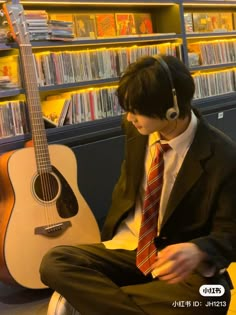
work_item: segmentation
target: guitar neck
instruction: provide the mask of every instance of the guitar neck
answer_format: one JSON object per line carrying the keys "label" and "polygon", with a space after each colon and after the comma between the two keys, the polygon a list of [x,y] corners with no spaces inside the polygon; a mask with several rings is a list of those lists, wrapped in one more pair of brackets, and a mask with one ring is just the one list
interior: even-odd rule
{"label": "guitar neck", "polygon": [[39,91],[38,87],[36,71],[33,54],[28,32],[26,19],[24,15],[24,10],[22,5],[18,3],[3,3],[3,9],[9,24],[13,38],[15,39],[19,46],[22,68],[24,79],[24,86],[26,95],[31,128],[33,144],[34,144],[35,153],[37,168],[39,173],[47,172],[52,170],[50,160],[46,134],[42,112]]}
{"label": "guitar neck", "polygon": [[24,86],[25,88],[27,101],[30,120],[32,136],[35,152],[36,160],[38,171],[43,172],[51,171],[51,166],[48,147],[46,134],[41,106],[39,91],[38,87],[34,61],[31,44],[19,44],[24,78]]}

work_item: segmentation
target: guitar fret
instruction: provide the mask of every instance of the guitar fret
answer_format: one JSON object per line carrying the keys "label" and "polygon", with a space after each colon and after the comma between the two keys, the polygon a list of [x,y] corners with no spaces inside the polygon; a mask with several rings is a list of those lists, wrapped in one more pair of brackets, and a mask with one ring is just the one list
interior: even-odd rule
{"label": "guitar fret", "polygon": [[39,171],[39,173],[43,173],[50,172],[53,170],[51,168],[47,168],[45,167],[46,168],[41,168]]}
{"label": "guitar fret", "polygon": [[44,161],[49,159],[49,157],[43,156],[41,159],[41,161]]}
{"label": "guitar fret", "polygon": [[43,151],[47,152],[47,146],[44,146],[44,148],[41,144],[41,146],[37,145],[35,147],[39,152],[40,150]]}
{"label": "guitar fret", "polygon": [[38,158],[39,164],[40,162],[45,163],[45,161],[48,162],[49,160],[49,155],[48,157],[44,157],[40,156],[42,157],[38,156],[39,160]]}
{"label": "guitar fret", "polygon": [[40,168],[40,170],[45,169],[49,169],[50,167],[48,164],[38,163],[38,168]]}
{"label": "guitar fret", "polygon": [[[37,153],[37,157],[41,160],[45,159],[49,160],[49,154],[48,154],[46,149],[44,150],[37,150],[37,148],[36,148],[38,155]],[[42,154],[43,151],[43,156]]]}
{"label": "guitar fret", "polygon": [[[45,134],[45,130],[42,129],[41,131],[39,130],[33,132],[34,136],[41,136]],[[39,140],[40,140],[40,139],[39,138]],[[42,140],[42,139],[41,138],[41,140]]]}
{"label": "guitar fret", "polygon": [[[37,142],[41,144],[45,143],[45,139],[42,139],[43,136],[44,138],[44,133],[41,133],[39,131],[36,135],[34,132],[34,137],[37,138],[38,141]],[[37,146],[37,143],[34,145]],[[46,148],[46,145],[45,146]]]}

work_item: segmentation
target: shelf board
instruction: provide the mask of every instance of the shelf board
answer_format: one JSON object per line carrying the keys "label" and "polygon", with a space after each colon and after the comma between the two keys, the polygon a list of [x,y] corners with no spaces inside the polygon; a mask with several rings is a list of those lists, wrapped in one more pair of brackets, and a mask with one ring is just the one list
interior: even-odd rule
{"label": "shelf board", "polygon": [[0,51],[4,50],[8,50],[12,49],[12,47],[4,43],[0,43]]}
{"label": "shelf board", "polygon": [[22,148],[27,141],[30,140],[30,135],[28,134],[24,134],[26,135],[12,136],[10,137],[0,138],[0,155],[6,152]]}
{"label": "shelf board", "polygon": [[105,118],[106,119],[100,119],[72,125],[67,125],[62,127],[56,128],[52,128],[47,130],[48,143],[58,143],[65,144],[71,146],[76,145],[87,144],[93,142],[98,141],[122,134],[121,121],[122,115],[117,116]]}
{"label": "shelf board", "polygon": [[99,79],[95,80],[83,81],[73,83],[69,83],[65,84],[55,85],[39,87],[40,92],[45,91],[54,91],[65,89],[70,89],[84,87],[98,86],[101,85],[114,83],[115,86],[118,83],[119,79],[119,78],[115,77],[117,78]]}
{"label": "shelf board", "polygon": [[188,69],[192,72],[200,71],[204,70],[208,70],[221,69],[235,67],[236,63],[236,62],[232,62],[230,63],[225,63],[210,65],[201,65],[193,67],[191,67]]}
{"label": "shelf board", "polygon": [[235,37],[236,35],[236,31],[231,31],[233,32],[213,32],[197,33],[195,32],[191,33],[187,33],[186,36],[187,39],[191,39],[202,38],[200,39],[207,38],[215,38],[224,37],[222,38],[229,37]]}
{"label": "shelf board", "polygon": [[[182,38],[182,34],[170,33],[153,33],[155,34],[141,35],[135,35],[115,37],[110,37],[93,39],[89,38],[84,38],[72,40],[55,40],[35,41],[31,41],[32,49],[39,48],[67,47],[76,46],[87,46],[89,45],[94,46],[106,44],[111,45],[117,44],[134,43],[151,42],[177,40]],[[9,48],[16,48],[18,47],[17,43],[9,43]]]}
{"label": "shelf board", "polygon": [[[131,1],[125,0],[97,0],[99,1],[93,0],[67,0],[69,1],[61,0],[21,0],[20,3],[24,5],[29,5],[40,6],[45,5],[54,7],[57,6],[64,6],[64,7],[73,5],[76,6],[92,6],[96,5],[103,6],[115,6],[119,5],[128,6],[162,6],[178,4],[182,4],[185,6],[217,6],[215,5],[222,6],[227,6],[236,5],[236,1],[206,1],[198,0],[200,1],[184,0],[173,0],[175,1],[167,0],[163,1],[153,0],[146,0],[148,1],[140,0]],[[4,3],[6,0],[0,0],[0,3]]]}
{"label": "shelf board", "polygon": [[[67,0],[69,1],[61,0],[20,0],[21,4],[25,4],[42,5],[47,4],[47,6],[63,5],[64,6],[74,5],[79,6],[84,5],[88,6],[93,5],[106,6],[104,5],[116,6],[117,4],[126,6],[129,5],[135,6],[142,5],[152,6],[155,5],[155,6],[160,5],[167,5],[179,3],[179,1],[177,0],[173,1],[167,0],[165,1],[147,0],[148,1],[140,0],[131,1],[127,0],[101,0],[96,1],[94,0]],[[6,1],[1,0],[0,2],[4,2]]]}
{"label": "shelf board", "polygon": [[196,107],[202,112],[205,114],[209,112],[213,112],[218,110],[222,110],[223,111],[232,107],[235,107],[236,93],[236,92],[231,92],[229,93],[225,93],[221,95],[219,95],[211,96],[199,99],[195,99],[192,103],[194,107]]}
{"label": "shelf board", "polygon": [[[118,84],[119,78],[117,77],[115,78],[101,79],[85,81],[57,85],[45,86],[39,87],[39,91],[41,92],[52,91],[56,91],[60,90],[78,88],[95,86],[95,87],[106,84],[114,84],[114,85]],[[0,93],[0,99],[2,98],[16,96],[20,94],[24,93],[24,89],[8,89],[6,90],[1,90]]]}
{"label": "shelf board", "polygon": [[[87,6],[85,7],[97,5],[102,6],[115,6],[119,5],[127,7],[128,6],[136,7],[137,6],[165,6],[170,5],[179,4],[179,0],[170,1],[172,0],[161,1],[153,0],[146,0],[148,1],[140,0],[131,1],[127,0],[97,0],[99,1],[93,0],[67,0],[69,1],[61,0],[22,0],[19,2],[23,5],[27,5],[40,6],[45,5],[55,7],[55,5],[60,7],[61,6],[65,7],[70,6]],[[0,0],[0,3],[4,3],[6,1],[4,0]]]}
{"label": "shelf board", "polygon": [[3,88],[0,92],[0,98],[9,97],[15,96],[20,94],[23,93],[23,89],[18,88],[16,89],[7,89],[3,90]]}
{"label": "shelf board", "polygon": [[200,1],[185,0],[180,2],[184,3],[183,4],[183,6],[201,7],[206,6],[206,7],[213,6],[227,6],[236,6],[236,1],[204,1],[198,0]]}

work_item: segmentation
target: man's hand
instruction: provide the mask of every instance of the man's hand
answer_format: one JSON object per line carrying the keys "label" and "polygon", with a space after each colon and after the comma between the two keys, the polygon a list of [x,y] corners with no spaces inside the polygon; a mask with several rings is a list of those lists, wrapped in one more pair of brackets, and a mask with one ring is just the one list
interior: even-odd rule
{"label": "man's hand", "polygon": [[181,243],[168,246],[166,248],[159,252],[155,262],[152,266],[152,273],[153,277],[157,277],[161,280],[167,281],[169,283],[177,283],[181,281],[187,277],[194,269],[196,269],[200,262],[202,262],[207,255],[198,248],[195,244],[191,243]]}

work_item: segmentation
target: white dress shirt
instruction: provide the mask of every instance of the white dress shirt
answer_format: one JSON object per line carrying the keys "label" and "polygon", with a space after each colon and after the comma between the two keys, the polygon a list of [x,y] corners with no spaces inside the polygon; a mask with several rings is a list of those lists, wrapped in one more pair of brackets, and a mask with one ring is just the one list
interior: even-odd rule
{"label": "white dress shirt", "polygon": [[168,143],[171,149],[164,153],[164,165],[163,184],[159,210],[158,225],[158,233],[159,233],[161,222],[163,218],[169,197],[177,176],[186,154],[193,140],[197,126],[197,118],[192,111],[190,124],[184,132],[175,138],[169,141],[161,140],[158,132],[149,135],[149,139],[146,151],[145,162],[145,173],[142,181],[140,185],[139,193],[137,197],[135,209],[128,216],[119,226],[115,235],[111,240],[103,242],[106,248],[111,249],[123,249],[132,250],[137,249],[140,226],[141,224],[143,199],[146,186],[146,178],[150,168],[152,160],[154,156],[156,142],[159,141],[162,143]]}

